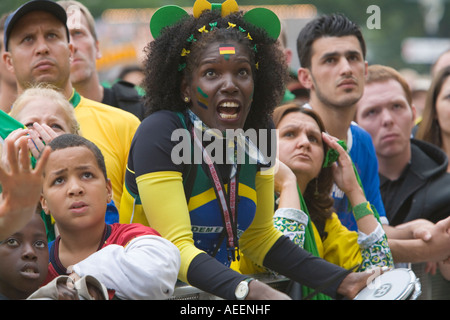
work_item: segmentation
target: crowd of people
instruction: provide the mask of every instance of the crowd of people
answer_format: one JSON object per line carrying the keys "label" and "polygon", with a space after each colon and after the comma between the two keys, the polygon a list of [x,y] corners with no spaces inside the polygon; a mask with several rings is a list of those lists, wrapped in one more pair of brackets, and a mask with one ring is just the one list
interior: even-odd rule
{"label": "crowd of people", "polygon": [[[145,49],[146,57],[142,66],[125,71],[111,88],[101,84],[95,62],[101,57],[94,19],[86,6],[76,1],[31,0],[1,18],[0,105],[0,299],[95,300],[170,299],[180,281],[226,300],[354,299],[374,276],[391,270],[401,263],[427,263],[450,281],[450,210],[448,193],[450,142],[446,127],[450,66],[436,64],[422,119],[418,123],[409,85],[399,72],[388,66],[367,64],[365,41],[359,26],[341,14],[320,15],[300,30],[297,41],[300,67],[293,81],[283,40],[284,26],[273,11],[259,6],[243,13],[235,0],[217,4],[196,0],[191,14],[177,6],[163,6],[151,16],[150,29],[153,39]],[[286,293],[254,278],[257,273],[280,273],[292,282]],[[299,97],[288,89],[294,80],[303,88]]]}

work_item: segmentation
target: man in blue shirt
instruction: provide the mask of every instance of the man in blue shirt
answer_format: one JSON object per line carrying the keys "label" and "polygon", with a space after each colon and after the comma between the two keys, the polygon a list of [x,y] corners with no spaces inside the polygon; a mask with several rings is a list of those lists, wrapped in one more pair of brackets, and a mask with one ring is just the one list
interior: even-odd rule
{"label": "man in blue shirt", "polygon": [[[301,31],[297,40],[297,46],[301,67],[298,71],[298,78],[301,84],[310,90],[310,99],[309,104],[321,117],[329,134],[346,142],[349,153],[361,178],[362,185],[368,200],[377,210],[383,224],[388,224],[379,189],[378,166],[377,159],[370,135],[356,124],[353,120],[356,108],[356,104],[363,94],[365,78],[368,64],[365,60],[366,48],[364,40],[359,27],[342,15],[330,15],[316,18],[307,24]],[[347,199],[343,192],[335,186],[333,192],[336,212],[344,225],[351,230],[356,230],[356,224]]]}

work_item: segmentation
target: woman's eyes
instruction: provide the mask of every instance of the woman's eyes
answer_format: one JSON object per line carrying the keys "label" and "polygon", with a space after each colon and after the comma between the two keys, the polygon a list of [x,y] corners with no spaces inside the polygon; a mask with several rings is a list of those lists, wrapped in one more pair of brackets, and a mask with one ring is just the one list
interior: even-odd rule
{"label": "woman's eyes", "polygon": [[283,133],[282,136],[283,137],[290,138],[288,137],[293,137],[295,136],[295,132],[293,131],[287,131]]}
{"label": "woman's eyes", "polygon": [[[60,125],[56,123],[52,123],[54,124],[48,124],[49,127],[53,129],[53,130],[58,132],[59,131],[64,131],[63,127]],[[35,122],[33,122],[25,124],[25,126],[29,129],[33,129],[33,123]]]}
{"label": "woman's eyes", "polygon": [[53,124],[49,126],[51,127],[51,128],[56,131],[63,131],[62,125],[61,127],[59,124]]}
{"label": "woman's eyes", "polygon": [[213,77],[217,75],[216,71],[215,71],[211,69],[209,70],[208,70],[203,74],[207,77]]}
{"label": "woman's eyes", "polygon": [[247,68],[243,68],[239,71],[239,75],[244,76],[250,75],[251,73],[249,69]]}
{"label": "woman's eyes", "polygon": [[[203,76],[208,77],[216,77],[220,75],[220,72],[215,69],[211,68],[203,72]],[[245,68],[241,68],[237,71],[237,75],[241,77],[246,77],[250,75],[251,73],[251,69],[247,67],[243,67]]]}

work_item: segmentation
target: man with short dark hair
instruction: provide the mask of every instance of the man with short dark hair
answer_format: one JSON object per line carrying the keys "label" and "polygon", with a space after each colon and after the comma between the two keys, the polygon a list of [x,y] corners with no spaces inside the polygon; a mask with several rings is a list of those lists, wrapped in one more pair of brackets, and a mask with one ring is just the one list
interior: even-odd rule
{"label": "man with short dark hair", "polygon": [[[352,122],[357,102],[363,93],[367,64],[365,60],[366,46],[360,28],[346,17],[338,14],[320,16],[308,23],[301,31],[297,40],[298,53],[301,66],[298,72],[298,78],[302,85],[310,90],[310,99],[309,104],[320,116],[328,133],[346,142],[349,153],[361,178],[362,184],[368,200],[377,210],[384,224],[388,223],[385,217],[385,210],[380,196],[378,174],[378,166],[374,149],[370,136],[362,129]],[[344,193],[335,186],[333,192],[336,212],[344,225],[351,230],[357,230],[357,226],[350,209],[348,200]]]}

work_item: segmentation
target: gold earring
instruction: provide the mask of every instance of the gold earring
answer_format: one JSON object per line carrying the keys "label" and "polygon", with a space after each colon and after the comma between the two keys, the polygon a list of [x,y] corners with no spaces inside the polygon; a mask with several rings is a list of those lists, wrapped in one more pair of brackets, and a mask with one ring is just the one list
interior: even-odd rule
{"label": "gold earring", "polygon": [[190,101],[190,98],[186,96],[185,98],[184,96],[184,102],[187,103]]}

